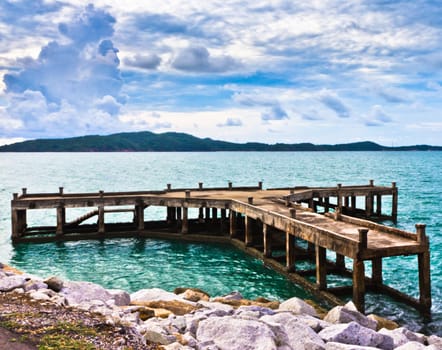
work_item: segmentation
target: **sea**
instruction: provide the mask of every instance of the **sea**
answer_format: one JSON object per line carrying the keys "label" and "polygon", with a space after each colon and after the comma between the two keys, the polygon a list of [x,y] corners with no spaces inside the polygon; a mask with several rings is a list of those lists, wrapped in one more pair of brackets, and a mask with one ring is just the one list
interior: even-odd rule
{"label": "sea", "polygon": [[[173,241],[146,239],[114,239],[56,243],[11,245],[10,201],[14,193],[20,193],[24,187],[29,193],[56,192],[63,186],[65,193],[74,192],[161,190],[169,183],[174,187],[195,188],[202,181],[205,187],[227,186],[230,181],[235,186],[253,186],[262,180],[264,188],[300,186],[327,186],[368,184],[371,179],[378,185],[390,186],[395,181],[399,189],[398,223],[384,223],[414,232],[416,223],[426,223],[431,246],[432,321],[422,319],[416,311],[387,297],[369,293],[367,297],[367,312],[391,318],[413,330],[442,336],[442,152],[291,152],[135,153],[0,153],[0,261],[41,277],[56,275],[66,279],[95,282],[107,288],[117,288],[133,292],[140,289],[157,287],[172,291],[177,287],[198,287],[215,296],[238,291],[248,298],[264,297],[273,300],[283,300],[294,296],[315,300],[314,296],[267,267],[261,262],[228,245],[185,243]],[[384,282],[413,296],[418,297],[417,259],[414,255],[384,259]],[[30,225],[55,225],[55,210],[35,210],[27,212]],[[146,210],[146,219],[162,219],[164,215],[160,208]],[[130,220],[129,213],[113,214],[110,220]],[[350,282],[330,276],[330,285]],[[68,220],[82,214],[73,208],[68,214]]]}

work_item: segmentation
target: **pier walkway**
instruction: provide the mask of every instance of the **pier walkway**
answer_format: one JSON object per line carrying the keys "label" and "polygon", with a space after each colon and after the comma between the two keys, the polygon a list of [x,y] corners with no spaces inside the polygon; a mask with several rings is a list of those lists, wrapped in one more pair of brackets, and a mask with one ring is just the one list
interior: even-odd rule
{"label": "pier walkway", "polygon": [[[360,311],[365,311],[365,295],[368,290],[389,295],[416,308],[425,316],[430,317],[431,303],[429,244],[423,224],[416,224],[416,232],[408,232],[377,223],[381,220],[396,221],[398,191],[394,182],[391,187],[377,186],[371,181],[365,186],[306,187],[263,189],[261,182],[255,187],[233,187],[231,182],[224,188],[204,188],[202,183],[191,189],[174,189],[169,184],[164,191],[76,193],[65,193],[61,187],[58,193],[30,194],[24,188],[21,194],[15,194],[11,202],[13,243],[117,237],[151,237],[187,240],[227,242],[261,259],[268,265],[333,305],[340,303],[340,296],[349,294]],[[419,297],[415,298],[384,284],[382,276],[382,262],[385,257],[417,254],[417,277]],[[55,209],[57,221],[55,226],[29,227],[27,221],[27,211],[37,209]],[[106,213],[130,213],[134,217],[128,222],[106,223]],[[349,285],[329,287],[326,280],[330,273],[348,277]],[[149,207],[164,207],[164,218],[152,221],[144,220]],[[80,216],[68,222],[66,211],[72,208],[93,208]],[[300,269],[299,265],[305,266],[306,260],[311,265],[311,269]],[[391,213],[384,213],[386,207]],[[96,222],[90,222],[96,216]]]}

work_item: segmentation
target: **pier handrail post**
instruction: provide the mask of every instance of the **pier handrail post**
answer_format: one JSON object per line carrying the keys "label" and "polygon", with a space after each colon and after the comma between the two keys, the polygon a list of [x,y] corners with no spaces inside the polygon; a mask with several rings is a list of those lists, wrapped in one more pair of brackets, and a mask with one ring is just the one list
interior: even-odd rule
{"label": "pier handrail post", "polygon": [[417,242],[422,244],[426,244],[428,241],[426,234],[426,224],[418,223],[415,225],[417,237]]}
{"label": "pier handrail post", "polygon": [[64,192],[64,187],[59,187],[59,195],[62,196],[63,196]]}
{"label": "pier handrail post", "polygon": [[17,200],[18,198],[18,193],[13,193],[13,200]]}
{"label": "pier handrail post", "polygon": [[229,190],[232,190],[233,186],[233,184],[230,180],[228,183],[228,186]]}
{"label": "pier handrail post", "polygon": [[296,208],[291,208],[289,209],[290,215],[290,216],[292,219],[296,219]]}
{"label": "pier handrail post", "polygon": [[165,186],[167,186],[167,191],[170,191],[172,189],[172,185],[169,183]]}
{"label": "pier handrail post", "polygon": [[369,182],[370,187],[374,187],[374,180],[370,179]]}
{"label": "pier handrail post", "polygon": [[198,184],[199,186],[199,190],[202,190],[203,188],[203,182],[199,182]]}
{"label": "pier handrail post", "polygon": [[367,248],[368,243],[368,239],[367,237],[369,229],[365,228],[360,228],[358,229],[359,239],[359,250],[362,250]]}
{"label": "pier handrail post", "polygon": [[248,197],[248,204],[251,204],[252,206],[253,202],[253,197]]}
{"label": "pier handrail post", "polygon": [[261,191],[263,187],[263,182],[261,181],[259,181],[258,183],[258,187]]}
{"label": "pier handrail post", "polygon": [[27,193],[27,188],[22,188],[22,196],[25,196]]}

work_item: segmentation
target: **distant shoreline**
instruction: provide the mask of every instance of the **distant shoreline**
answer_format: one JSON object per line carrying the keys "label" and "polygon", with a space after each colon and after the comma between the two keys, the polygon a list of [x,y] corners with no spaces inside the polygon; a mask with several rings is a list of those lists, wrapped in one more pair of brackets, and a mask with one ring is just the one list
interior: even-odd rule
{"label": "distant shoreline", "polygon": [[93,135],[69,138],[51,139],[41,139],[31,140],[0,146],[0,152],[129,152],[337,152],[386,151],[390,152],[405,151],[442,151],[442,146],[420,145],[389,147],[380,145],[370,141],[366,141],[332,145],[326,144],[319,145],[308,143],[287,144],[283,143],[270,144],[254,142],[236,143],[197,137],[183,133],[170,132],[158,134],[145,131],[143,132],[121,133],[103,136]]}

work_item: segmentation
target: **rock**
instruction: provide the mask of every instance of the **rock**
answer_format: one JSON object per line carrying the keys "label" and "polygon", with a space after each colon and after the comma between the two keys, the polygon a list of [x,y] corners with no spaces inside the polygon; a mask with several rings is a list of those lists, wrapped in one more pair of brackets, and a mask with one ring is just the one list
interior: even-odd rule
{"label": "rock", "polygon": [[303,323],[307,325],[311,328],[317,333],[323,329],[330,326],[331,324],[315,317],[308,315],[296,315],[295,317],[298,321]]}
{"label": "rock", "polygon": [[307,325],[299,321],[299,319],[294,315],[288,312],[284,313],[280,313],[272,315],[268,315],[261,317],[261,321],[266,323],[270,326],[273,324],[277,324],[281,326],[285,334],[281,334],[277,329],[272,328],[273,332],[277,335],[277,343],[281,345],[286,345],[293,349],[304,349],[308,343],[310,348],[323,349],[325,344],[321,337]]}
{"label": "rock", "polygon": [[69,305],[74,305],[94,300],[100,300],[105,302],[113,298],[112,294],[110,293],[104,288],[99,285],[89,282],[64,282],[63,287],[60,292],[60,294],[64,295]]}
{"label": "rock", "polygon": [[129,293],[123,290],[113,289],[108,289],[110,290],[106,290],[111,294],[113,300],[115,301],[115,305],[118,306],[125,306],[130,305],[131,299]]}
{"label": "rock", "polygon": [[201,321],[199,324],[196,336],[197,341],[202,342],[213,341],[216,346],[220,349],[239,350],[276,350],[277,348],[274,339],[274,334],[267,325],[261,322],[257,321],[237,319],[232,317],[214,317]]}
{"label": "rock", "polygon": [[36,290],[38,291],[33,291],[29,294],[32,299],[37,300],[48,301],[52,298],[43,292]]}
{"label": "rock", "polygon": [[208,294],[193,290],[189,289],[187,289],[182,295],[183,299],[188,300],[193,302],[197,302],[201,300],[205,301],[209,301],[210,298]]}
{"label": "rock", "polygon": [[430,345],[434,345],[442,349],[442,337],[436,336],[437,335],[432,335],[427,337],[427,343]]}
{"label": "rock", "polygon": [[412,350],[429,349],[426,346],[416,341],[410,341],[412,342],[407,342],[407,343],[395,348],[395,350]]}
{"label": "rock", "polygon": [[45,283],[39,280],[30,280],[25,283],[24,288],[25,292],[34,291],[36,291],[40,289],[47,289],[48,287],[49,286]]}
{"label": "rock", "polygon": [[222,316],[230,314],[230,315],[234,313],[234,308],[230,305],[225,304],[218,302],[208,302],[200,300],[196,305],[204,308],[211,309],[224,313],[222,315],[218,315],[218,316]]}
{"label": "rock", "polygon": [[17,275],[11,275],[13,276],[8,276],[1,279],[0,280],[0,292],[9,292],[13,290],[18,288],[22,288],[25,286],[26,280],[23,276]]}
{"label": "rock", "polygon": [[363,327],[356,322],[351,322],[347,324],[341,324],[333,325],[322,330],[318,334],[324,341],[329,342],[337,342],[347,344],[366,346],[376,347],[384,341],[384,335],[378,333],[371,329]]}
{"label": "rock", "polygon": [[132,301],[132,305],[138,305],[145,306],[150,308],[159,309],[157,308],[165,309],[170,311],[176,315],[184,315],[192,312],[200,308],[195,304],[189,304],[189,302],[181,300],[172,300],[166,301],[162,300],[154,301]]}
{"label": "rock", "polygon": [[226,295],[220,297],[220,299],[229,300],[239,300],[244,299],[244,298],[241,293],[237,291],[234,291]]}
{"label": "rock", "polygon": [[392,330],[385,329],[385,328],[382,329],[377,333],[389,336],[393,339],[393,344],[394,348],[398,347],[407,343],[411,341],[415,341],[420,343],[423,344],[425,340],[425,336],[419,336],[416,334],[403,327],[402,327]]}
{"label": "rock", "polygon": [[305,314],[316,317],[317,315],[316,310],[310,305],[301,299],[296,297],[293,297],[281,303],[279,307],[279,310],[285,311],[289,311],[295,314]]}
{"label": "rock", "polygon": [[44,280],[43,282],[47,284],[48,288],[51,289],[56,292],[60,292],[63,287],[64,281],[60,278],[56,276],[52,276]]}
{"label": "rock", "polygon": [[361,346],[349,344],[345,344],[334,342],[328,342],[327,344],[326,342],[325,350],[365,350],[378,349],[374,347]]}
{"label": "rock", "polygon": [[225,299],[222,297],[218,297],[220,298],[216,298],[212,299],[212,302],[217,302],[222,303],[233,306],[234,307],[247,306],[254,305],[259,306],[266,307],[270,309],[278,309],[279,305],[280,305],[278,301],[274,301],[267,303],[263,303],[265,304],[256,301],[245,299]]}
{"label": "rock", "polygon": [[130,295],[131,303],[137,302],[158,301],[162,300],[163,301],[167,301],[178,300],[183,301],[183,298],[173,293],[164,290],[159,288],[154,288],[150,289],[143,289],[136,292]]}
{"label": "rock", "polygon": [[386,318],[384,318],[374,314],[371,314],[367,316],[367,318],[377,322],[377,325],[376,330],[378,331],[383,328],[385,328],[389,330],[393,330],[400,327],[399,326],[396,322],[395,322]]}
{"label": "rock", "polygon": [[247,312],[250,313],[255,313],[259,319],[261,316],[268,315],[274,315],[275,313],[273,310],[265,307],[254,305],[250,305],[248,306],[241,306],[235,311],[235,315],[240,315]]}
{"label": "rock", "polygon": [[215,345],[214,341],[210,340],[208,341],[199,343],[197,347],[197,350],[222,350],[218,348],[219,347]]}
{"label": "rock", "polygon": [[178,342],[175,342],[168,345],[164,345],[163,344],[162,349],[167,350],[192,350],[193,348],[186,346],[184,346]]}
{"label": "rock", "polygon": [[324,317],[324,321],[335,324],[340,324],[344,323],[355,322],[359,324],[364,327],[369,328],[376,331],[377,326],[377,322],[373,320],[368,318],[361,313],[345,306],[336,306],[328,312],[326,316]]}
{"label": "rock", "polygon": [[198,288],[188,287],[178,287],[174,289],[173,293],[178,295],[181,294],[185,293],[188,290],[194,291],[205,295],[210,298],[210,295],[206,292],[203,290]]}
{"label": "rock", "polygon": [[142,321],[147,321],[145,320],[149,319],[153,317],[156,317],[154,309],[149,308],[142,306],[135,306],[137,307],[132,307],[130,310],[132,313],[137,312],[139,317]]}
{"label": "rock", "polygon": [[147,340],[145,341],[157,343],[164,345],[167,345],[176,342],[176,337],[167,333],[162,327],[158,326],[150,325],[148,329],[145,330],[143,337]]}

